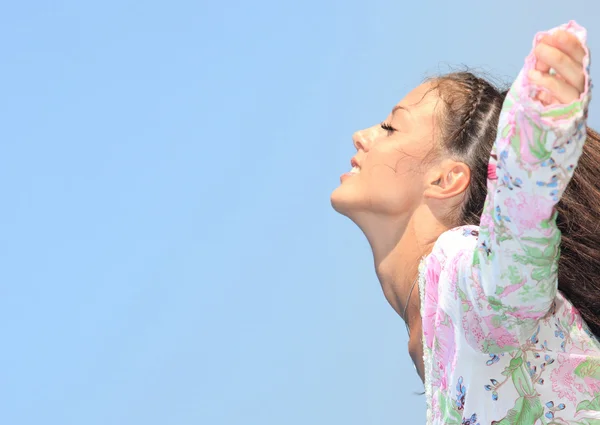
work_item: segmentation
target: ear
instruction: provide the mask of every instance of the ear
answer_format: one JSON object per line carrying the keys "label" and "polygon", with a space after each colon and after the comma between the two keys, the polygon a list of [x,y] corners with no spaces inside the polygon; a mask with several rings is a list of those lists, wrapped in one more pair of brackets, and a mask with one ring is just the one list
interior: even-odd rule
{"label": "ear", "polygon": [[426,173],[426,188],[424,194],[425,197],[439,200],[451,198],[461,194],[468,188],[470,181],[470,168],[464,163],[452,160],[445,160],[435,167],[428,173]]}

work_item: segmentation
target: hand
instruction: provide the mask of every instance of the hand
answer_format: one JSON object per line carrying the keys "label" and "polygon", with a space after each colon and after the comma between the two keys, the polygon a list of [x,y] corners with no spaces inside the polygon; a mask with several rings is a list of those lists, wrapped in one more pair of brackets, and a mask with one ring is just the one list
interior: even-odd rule
{"label": "hand", "polygon": [[529,77],[531,82],[542,89],[538,93],[536,99],[546,106],[558,104],[568,104],[578,99],[585,88],[585,77],[583,65],[583,60],[585,56],[585,50],[577,37],[569,32],[560,30],[543,37],[535,48],[536,66],[535,70],[530,70]]}

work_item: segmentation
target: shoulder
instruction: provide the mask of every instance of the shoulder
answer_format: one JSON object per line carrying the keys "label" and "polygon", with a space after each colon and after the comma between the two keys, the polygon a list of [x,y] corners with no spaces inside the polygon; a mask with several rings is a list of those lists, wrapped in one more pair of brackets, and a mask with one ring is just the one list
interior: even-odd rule
{"label": "shoulder", "polygon": [[439,263],[444,264],[449,261],[455,261],[465,256],[465,254],[473,254],[476,247],[479,234],[479,226],[469,225],[467,226],[462,226],[451,229],[441,234],[435,243],[431,254]]}
{"label": "shoulder", "polygon": [[473,256],[477,243],[479,232],[479,226],[461,226],[449,230],[440,235],[435,243],[431,253],[424,259],[424,263],[426,284],[437,290],[442,290],[438,286],[443,286],[449,283],[454,289],[459,280],[463,277],[470,275],[473,262]]}
{"label": "shoulder", "polygon": [[447,323],[451,323],[457,328],[461,320],[462,308],[461,303],[462,299],[459,295],[459,289],[466,286],[472,269],[473,256],[477,243],[479,232],[478,226],[462,226],[446,231],[440,235],[434,245],[432,252],[424,259],[422,273],[423,282],[421,295],[423,324],[425,336],[437,334],[436,327],[440,325],[436,321],[443,317],[448,319]]}

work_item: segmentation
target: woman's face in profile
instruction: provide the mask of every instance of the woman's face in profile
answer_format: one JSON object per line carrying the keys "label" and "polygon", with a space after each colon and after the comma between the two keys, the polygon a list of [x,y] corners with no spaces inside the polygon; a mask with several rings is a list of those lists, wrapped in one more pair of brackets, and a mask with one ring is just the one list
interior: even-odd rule
{"label": "woman's face in profile", "polygon": [[357,132],[353,136],[353,142],[357,152],[351,161],[352,170],[341,177],[341,184],[331,195],[332,206],[339,212],[351,218],[366,213],[393,215],[402,214],[419,202],[424,188],[423,184],[422,161],[433,146],[433,140],[435,120],[435,108],[438,98],[435,90],[431,90],[431,83],[426,83],[417,87],[398,103],[382,123]]}

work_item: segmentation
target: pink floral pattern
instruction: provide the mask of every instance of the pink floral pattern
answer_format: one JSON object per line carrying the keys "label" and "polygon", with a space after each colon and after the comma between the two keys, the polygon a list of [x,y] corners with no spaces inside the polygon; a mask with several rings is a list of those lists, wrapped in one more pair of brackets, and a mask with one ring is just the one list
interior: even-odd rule
{"label": "pink floral pattern", "polygon": [[[553,424],[600,425],[600,343],[590,332],[576,310],[557,289],[557,272],[561,234],[556,227],[554,207],[570,181],[585,140],[585,121],[590,98],[589,53],[586,46],[585,68],[587,87],[580,99],[568,105],[544,107],[533,98],[537,88],[528,83],[527,73],[535,64],[535,56],[529,55],[504,104],[488,170],[488,195],[479,227],[467,226],[450,230],[440,236],[431,253],[421,262],[419,283],[422,303],[423,339],[426,393],[428,406],[427,424],[516,425]],[[573,22],[559,27],[575,34],[585,46],[586,30]],[[534,39],[534,48],[541,37],[542,33]]]}
{"label": "pink floral pattern", "polygon": [[438,302],[438,285],[441,266],[436,256],[430,256],[427,261],[427,272],[426,301],[423,311],[423,330],[425,343],[429,348],[433,348],[433,339],[435,332],[435,320]]}
{"label": "pink floral pattern", "polygon": [[551,376],[552,389],[558,398],[568,400],[574,403],[577,401],[576,394],[584,391],[583,383],[577,383],[574,373],[576,367],[580,364],[583,359],[579,357],[561,356],[557,359],[559,366],[552,371]]}

